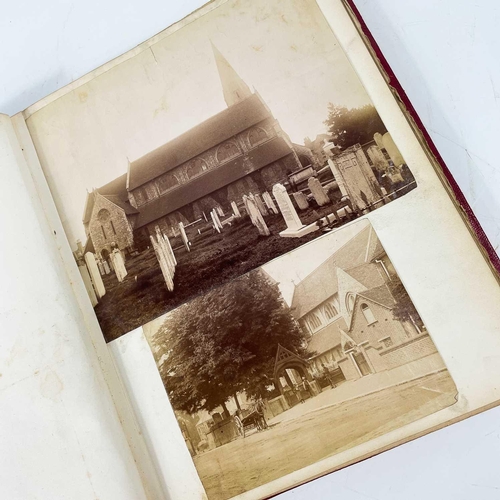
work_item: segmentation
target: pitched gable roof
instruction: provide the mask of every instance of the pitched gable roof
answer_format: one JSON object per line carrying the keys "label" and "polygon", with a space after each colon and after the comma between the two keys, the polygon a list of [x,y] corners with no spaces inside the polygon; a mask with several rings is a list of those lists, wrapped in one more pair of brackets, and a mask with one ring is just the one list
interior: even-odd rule
{"label": "pitched gable roof", "polygon": [[316,333],[312,335],[308,343],[307,348],[308,352],[314,357],[318,356],[332,349],[341,344],[341,329],[346,329],[347,327],[342,317],[338,320],[329,324]]}
{"label": "pitched gable roof", "polygon": [[387,285],[383,285],[360,293],[359,292],[358,297],[363,298],[378,304],[389,309],[393,308],[396,302]]}
{"label": "pitched gable roof", "polygon": [[291,306],[293,313],[296,318],[300,318],[316,307],[327,298],[338,292],[337,268],[348,269],[359,266],[365,263],[366,249],[372,228],[369,225],[358,233],[300,282],[295,287]]}
{"label": "pitched gable roof", "polygon": [[[128,201],[128,195],[126,185],[126,179],[127,175],[123,174],[110,182],[91,192],[87,196],[85,207],[84,206],[83,223],[85,224],[90,221],[90,219],[94,205],[96,190],[100,194],[107,197],[110,195],[114,197],[114,199],[131,206]],[[116,204],[114,200],[110,200]]]}
{"label": "pitched gable roof", "polygon": [[130,163],[128,178],[128,186],[130,190],[140,186],[164,173],[169,171],[213,147],[227,140],[237,134],[272,116],[265,104],[257,94],[253,95],[215,115],[179,136],[138,159]]}

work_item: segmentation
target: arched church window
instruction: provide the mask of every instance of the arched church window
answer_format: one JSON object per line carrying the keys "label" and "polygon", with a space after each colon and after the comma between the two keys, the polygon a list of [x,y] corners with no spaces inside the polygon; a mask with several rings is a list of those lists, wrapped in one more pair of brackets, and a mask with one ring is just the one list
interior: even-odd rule
{"label": "arched church window", "polygon": [[363,314],[368,324],[376,323],[376,319],[372,311],[369,306],[365,303],[362,303],[360,307]]}
{"label": "arched church window", "polygon": [[252,147],[267,140],[268,136],[265,130],[259,127],[252,129],[249,133],[248,138],[249,142]]}
{"label": "arched church window", "polygon": [[216,157],[219,162],[224,162],[229,160],[239,155],[240,153],[239,149],[235,144],[231,142],[226,143],[221,145],[217,150]]}
{"label": "arched church window", "polygon": [[338,311],[337,310],[332,303],[329,302],[325,304],[324,309],[324,313],[327,319],[329,319],[329,320],[334,318],[338,315]]}
{"label": "arched church window", "polygon": [[175,187],[180,184],[177,178],[174,174],[168,173],[158,178],[157,182],[157,186],[160,193],[164,193]]}
{"label": "arched church window", "polygon": [[317,330],[322,326],[322,322],[318,315],[316,313],[312,312],[311,313],[307,315],[306,320],[308,324],[311,331],[313,332]]}
{"label": "arched church window", "polygon": [[350,313],[353,311],[355,300],[355,296],[353,293],[349,293],[346,297],[346,307],[348,312]]}
{"label": "arched church window", "polygon": [[97,215],[99,222],[104,223],[108,222],[110,218],[110,212],[106,209],[104,208],[100,210],[99,211]]}
{"label": "arched church window", "polygon": [[205,161],[199,158],[196,158],[188,165],[186,170],[187,176],[190,179],[195,177],[207,170],[207,166]]}

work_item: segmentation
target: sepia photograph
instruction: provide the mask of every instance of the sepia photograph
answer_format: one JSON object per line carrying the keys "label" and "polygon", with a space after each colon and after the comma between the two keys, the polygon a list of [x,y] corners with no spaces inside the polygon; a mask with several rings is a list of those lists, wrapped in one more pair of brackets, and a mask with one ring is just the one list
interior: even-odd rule
{"label": "sepia photograph", "polygon": [[364,219],[352,223],[202,295],[142,327],[153,353],[164,385],[186,443],[209,498],[220,500],[233,497],[396,429],[454,404],[457,394],[455,385],[423,322],[369,221]]}
{"label": "sepia photograph", "polygon": [[[314,0],[229,1],[154,42],[143,50],[58,99],[48,115],[43,108],[34,116],[59,134],[38,137],[36,123],[27,119],[43,162],[58,172],[47,177],[74,255],[106,340],[110,341],[202,294],[361,216],[400,199],[417,187],[416,181]],[[61,137],[78,129],[79,141],[61,144]]]}

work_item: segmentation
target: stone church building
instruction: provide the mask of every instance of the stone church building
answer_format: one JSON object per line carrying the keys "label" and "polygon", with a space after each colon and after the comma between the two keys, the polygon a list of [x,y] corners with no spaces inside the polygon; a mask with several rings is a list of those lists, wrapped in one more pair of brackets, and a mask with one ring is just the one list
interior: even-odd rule
{"label": "stone church building", "polygon": [[84,211],[83,221],[88,239],[85,249],[105,257],[114,243],[122,250],[131,249],[139,240],[147,241],[157,225],[169,234],[174,234],[179,222],[188,224],[204,217],[215,207],[229,208],[231,201],[239,202],[244,194],[270,192],[274,184],[285,181],[288,175],[310,164],[315,164],[315,159],[306,147],[293,144],[258,93],[251,90],[217,49],[212,47],[227,108],[167,143],[129,163],[127,173],[88,194]]}
{"label": "stone church building", "polygon": [[392,312],[396,304],[390,284],[400,280],[372,228],[369,224],[305,278],[296,285],[291,305],[292,313],[296,319],[310,335],[307,348],[311,355],[307,365],[314,375],[321,375],[326,369],[331,373],[336,383],[346,380],[354,380],[372,374],[395,368],[411,362],[423,362],[430,370],[443,368],[442,361],[420,318],[416,315],[407,321],[396,320]]}

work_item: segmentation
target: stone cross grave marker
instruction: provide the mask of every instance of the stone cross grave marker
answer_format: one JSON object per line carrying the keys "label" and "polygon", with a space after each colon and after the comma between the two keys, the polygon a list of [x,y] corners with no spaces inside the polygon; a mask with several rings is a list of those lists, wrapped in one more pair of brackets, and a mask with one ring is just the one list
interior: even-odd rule
{"label": "stone cross grave marker", "polygon": [[305,195],[301,192],[295,192],[297,193],[292,193],[292,195],[300,210],[304,210],[308,208],[309,204]]}
{"label": "stone cross grave marker", "polygon": [[84,256],[85,262],[89,271],[92,282],[98,299],[102,298],[106,292],[102,278],[96,260],[95,256],[92,252],[87,252]]}
{"label": "stone cross grave marker", "polygon": [[275,214],[279,213],[278,209],[275,204],[270,194],[267,191],[262,194],[262,197],[265,203],[269,210]]}
{"label": "stone cross grave marker", "polygon": [[296,230],[304,227],[287,192],[286,188],[282,185],[278,183],[273,186],[273,195],[279,207],[282,214],[287,225],[287,229],[292,230]]}
{"label": "stone cross grave marker", "polygon": [[180,231],[181,237],[185,247],[186,248],[189,253],[190,251],[190,242],[185,231],[184,224],[181,222],[179,222],[178,226]]}
{"label": "stone cross grave marker", "polygon": [[308,186],[312,193],[314,198],[319,206],[324,206],[330,203],[329,197],[328,197],[319,180],[315,177],[310,177],[308,181]]}
{"label": "stone cross grave marker", "polygon": [[266,224],[262,214],[258,207],[255,199],[249,197],[247,201],[251,219],[253,223],[257,228],[260,234],[264,236],[269,236],[270,232]]}

